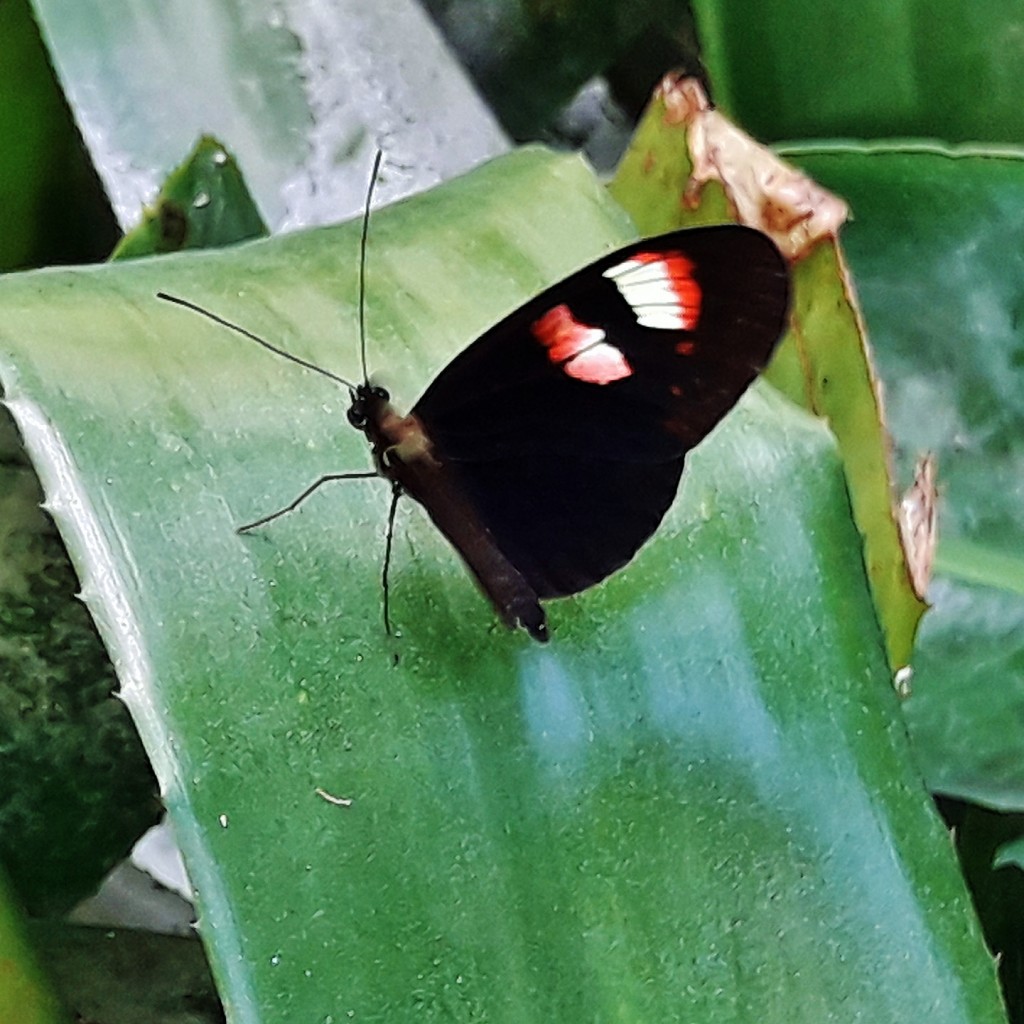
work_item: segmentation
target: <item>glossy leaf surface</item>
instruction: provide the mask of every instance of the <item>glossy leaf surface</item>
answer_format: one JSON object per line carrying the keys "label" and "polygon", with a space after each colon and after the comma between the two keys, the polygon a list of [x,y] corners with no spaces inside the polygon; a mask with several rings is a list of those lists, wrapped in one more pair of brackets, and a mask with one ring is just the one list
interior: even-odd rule
{"label": "glossy leaf surface", "polygon": [[172,171],[204,135],[217,135],[236,157],[258,207],[272,231],[332,222],[359,210],[374,149],[382,145],[392,159],[391,173],[379,191],[382,200],[404,195],[449,176],[505,149],[504,136],[454,61],[448,58],[436,29],[415,0],[337,0],[329,6],[312,0],[207,0],[200,6],[185,0],[34,0],[35,12],[66,97],[123,230],[130,228]]}

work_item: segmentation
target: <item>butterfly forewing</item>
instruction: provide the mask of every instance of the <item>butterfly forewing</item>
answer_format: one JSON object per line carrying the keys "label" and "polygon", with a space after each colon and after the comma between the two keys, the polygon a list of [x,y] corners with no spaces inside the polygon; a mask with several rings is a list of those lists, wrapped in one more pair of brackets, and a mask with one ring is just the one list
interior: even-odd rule
{"label": "butterfly forewing", "polygon": [[784,327],[788,303],[788,276],[783,259],[767,236],[747,228],[723,226],[680,231],[635,243],[589,266],[533,299],[471,344],[440,373],[414,408],[437,454],[446,463],[498,546],[542,597],[573,593],[594,584],[627,562],[657,527],[675,494],[686,453],[708,434],[766,364]]}
{"label": "butterfly forewing", "polygon": [[[633,461],[682,454],[701,440],[734,403],[767,362],[783,329],[788,301],[786,266],[774,245],[762,233],[733,225],[680,231],[635,243],[593,264],[542,293],[482,335],[443,370],[414,407],[438,448],[450,458],[486,460],[499,453],[562,449],[570,456],[579,452],[581,443],[600,443],[603,454]],[[680,253],[692,265],[691,280],[699,296],[691,328],[658,328],[639,323],[650,309],[635,310],[609,272],[639,255]],[[558,363],[565,350],[539,340],[534,328],[562,307],[579,323],[605,335],[599,346],[621,354],[633,372],[605,383],[595,383],[569,373],[576,361]]]}

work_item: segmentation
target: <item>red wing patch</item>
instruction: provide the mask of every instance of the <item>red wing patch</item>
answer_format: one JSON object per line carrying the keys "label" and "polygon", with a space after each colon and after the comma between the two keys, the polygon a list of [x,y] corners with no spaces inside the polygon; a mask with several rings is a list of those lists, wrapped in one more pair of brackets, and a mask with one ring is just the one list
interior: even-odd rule
{"label": "red wing patch", "polygon": [[569,306],[563,303],[551,309],[531,325],[531,334],[547,348],[550,361],[560,366],[567,375],[587,383],[606,384],[631,376],[634,371],[621,351],[607,341],[604,330],[576,321]]}
{"label": "red wing patch", "polygon": [[603,272],[603,276],[611,280],[633,310],[639,324],[650,328],[668,330],[695,330],[700,317],[702,296],[700,287],[693,275],[695,264],[680,251],[663,252],[639,252]]}

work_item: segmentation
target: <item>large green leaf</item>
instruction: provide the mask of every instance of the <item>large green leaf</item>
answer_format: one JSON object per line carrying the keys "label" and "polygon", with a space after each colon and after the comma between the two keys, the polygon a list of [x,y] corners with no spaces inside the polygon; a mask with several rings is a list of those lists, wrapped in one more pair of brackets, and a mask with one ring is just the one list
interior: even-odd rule
{"label": "large green leaf", "polygon": [[206,0],[199,5],[189,0],[33,0],[46,43],[66,96],[122,227],[127,229],[201,136],[217,135],[237,159],[266,222],[274,230],[332,222],[359,209],[373,150],[381,145],[393,159],[379,196],[389,198],[423,188],[506,148],[504,137],[415,0],[385,0],[324,4],[316,0]]}
{"label": "large green leaf", "polygon": [[1024,256],[1015,241],[1024,229],[1024,153],[987,153],[894,144],[859,151],[846,147],[793,153],[794,157],[850,200],[856,215],[845,238],[884,380],[898,466],[907,480],[915,454],[928,449],[938,454],[941,500],[937,576],[929,595],[935,607],[925,619],[915,660],[914,694],[905,706],[911,731],[930,785],[936,790],[1008,809],[1024,809],[1024,647],[1021,640],[1024,617],[1024,506],[1020,484],[1024,439],[1024,358],[1019,323],[1024,297]]}
{"label": "large green leaf", "polygon": [[[159,288],[191,298],[336,371],[357,376],[356,279],[358,224],[205,253],[0,281],[0,377],[81,573],[83,593],[106,636],[175,823],[201,907],[200,925],[232,1020],[733,1020],[914,1019],[925,1008],[933,1022],[1001,1021],[997,992],[946,837],[910,764],[836,451],[823,426],[760,386],[695,454],[670,517],[632,566],[583,596],[550,605],[553,641],[545,647],[499,628],[452,552],[416,507],[399,512],[391,609],[401,637],[383,635],[379,578],[387,489],[373,480],[338,485],[256,536],[237,536],[235,526],[286,502],[322,471],[367,467],[366,447],[345,422],[347,395],[208,322],[153,298]],[[578,161],[527,150],[374,217],[367,282],[372,358],[403,407],[468,339],[532,291],[629,236],[626,221]]]}

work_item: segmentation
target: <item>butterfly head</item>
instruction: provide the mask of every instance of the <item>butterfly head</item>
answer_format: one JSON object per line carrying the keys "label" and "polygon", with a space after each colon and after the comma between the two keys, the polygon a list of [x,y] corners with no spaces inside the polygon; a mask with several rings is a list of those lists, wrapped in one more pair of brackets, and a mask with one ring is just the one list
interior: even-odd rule
{"label": "butterfly head", "polygon": [[350,391],[352,401],[347,413],[348,420],[353,427],[365,433],[369,425],[380,420],[382,409],[390,403],[390,396],[387,390],[382,387],[368,383],[362,383]]}

